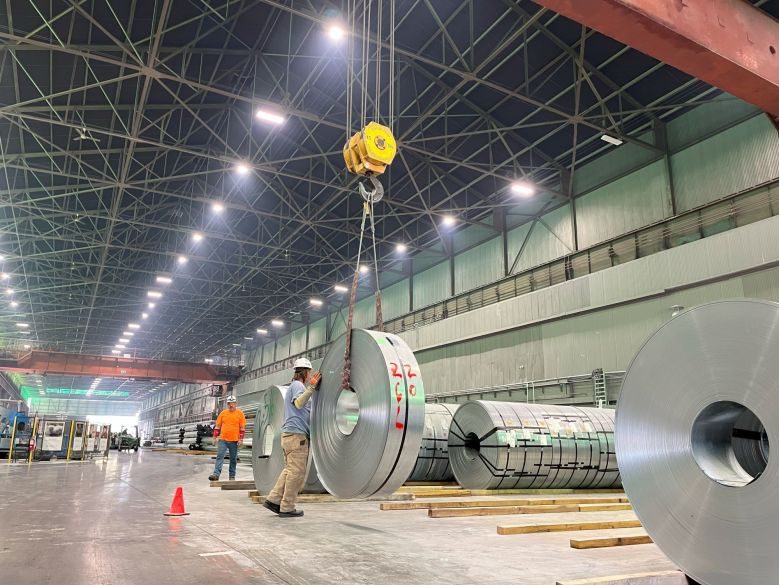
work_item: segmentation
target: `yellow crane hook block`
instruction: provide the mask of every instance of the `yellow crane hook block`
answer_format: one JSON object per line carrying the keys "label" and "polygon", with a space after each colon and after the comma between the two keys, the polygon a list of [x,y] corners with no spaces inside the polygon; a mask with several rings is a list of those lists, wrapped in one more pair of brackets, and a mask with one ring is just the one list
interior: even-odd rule
{"label": "yellow crane hook block", "polygon": [[354,134],[345,145],[343,151],[344,159],[348,170],[358,175],[382,174],[393,160],[397,151],[397,146],[394,136],[389,128],[375,122],[370,122],[363,130]]}

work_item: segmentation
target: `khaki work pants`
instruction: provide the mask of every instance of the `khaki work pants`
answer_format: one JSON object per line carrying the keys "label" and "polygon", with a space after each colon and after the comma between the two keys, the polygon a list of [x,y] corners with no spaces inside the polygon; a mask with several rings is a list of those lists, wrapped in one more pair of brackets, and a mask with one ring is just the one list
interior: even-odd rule
{"label": "khaki work pants", "polygon": [[279,505],[282,512],[294,511],[297,498],[305,482],[309,448],[309,440],[306,435],[293,433],[282,433],[281,444],[284,455],[285,465],[273,489],[267,497],[268,501]]}

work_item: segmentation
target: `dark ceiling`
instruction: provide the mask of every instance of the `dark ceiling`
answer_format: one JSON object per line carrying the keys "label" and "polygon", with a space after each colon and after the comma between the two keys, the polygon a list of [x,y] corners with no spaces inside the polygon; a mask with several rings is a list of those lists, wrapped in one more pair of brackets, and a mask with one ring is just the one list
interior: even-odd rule
{"label": "dark ceiling", "polygon": [[[109,353],[132,321],[141,326],[120,351],[145,356],[191,359],[235,355],[244,338],[273,319],[305,319],[311,295],[325,296],[353,270],[361,207],[353,178],[344,171],[341,149],[347,135],[347,87],[352,87],[351,132],[361,122],[360,73],[367,62],[368,120],[378,106],[380,121],[393,125],[400,153],[383,180],[388,192],[376,211],[380,266],[388,281],[399,276],[396,243],[407,243],[410,254],[443,255],[439,223],[444,212],[457,216],[459,228],[478,223],[491,230],[489,219],[495,209],[512,207],[515,224],[564,201],[575,169],[611,148],[599,138],[605,132],[638,144],[636,135],[719,93],[706,84],[525,0],[397,0],[394,4],[394,83],[389,83],[392,0],[371,2],[371,39],[377,39],[377,14],[382,13],[380,98],[375,105],[376,42],[369,44],[369,60],[361,59],[362,25],[346,38],[335,42],[327,33],[335,18],[348,23],[347,3],[312,2],[172,0],[112,2],[108,0],[7,0],[0,9],[0,160],[0,250],[9,293],[0,306],[0,337],[7,348],[35,347],[90,353]],[[506,189],[514,178],[525,178],[542,188],[535,198],[519,203]],[[261,107],[287,118],[280,127],[254,118]],[[355,42],[352,82],[348,73],[348,38]],[[146,298],[149,288],[163,292],[160,300]],[[757,3],[775,14],[779,2]],[[241,162],[252,168],[246,176],[235,172]],[[171,276],[173,284],[157,284],[159,274]],[[212,210],[215,200],[225,205],[221,214]]]}

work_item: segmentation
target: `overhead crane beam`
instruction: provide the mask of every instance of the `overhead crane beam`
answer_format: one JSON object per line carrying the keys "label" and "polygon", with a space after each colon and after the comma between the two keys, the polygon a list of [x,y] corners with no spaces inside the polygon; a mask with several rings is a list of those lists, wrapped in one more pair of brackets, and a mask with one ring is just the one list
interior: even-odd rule
{"label": "overhead crane beam", "polygon": [[30,373],[41,375],[66,375],[91,377],[132,379],[138,381],[150,380],[172,382],[207,384],[224,384],[234,381],[239,374],[238,369],[206,364],[132,357],[131,358],[34,350],[14,359],[0,358],[0,371],[8,371]]}
{"label": "overhead crane beam", "polygon": [[762,109],[774,120],[779,120],[779,21],[743,0],[719,0],[715,2],[695,0],[541,0],[533,0],[538,4],[591,28],[704,81]]}

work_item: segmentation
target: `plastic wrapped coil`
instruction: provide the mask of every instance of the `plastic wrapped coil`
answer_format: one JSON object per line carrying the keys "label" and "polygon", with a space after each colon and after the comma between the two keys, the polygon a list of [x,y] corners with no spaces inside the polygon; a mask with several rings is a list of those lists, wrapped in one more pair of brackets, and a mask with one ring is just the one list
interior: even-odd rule
{"label": "plastic wrapped coil", "polygon": [[351,359],[351,391],[341,389],[341,377],[344,361],[345,335],[333,342],[321,365],[322,384],[315,396],[312,417],[312,448],[320,479],[328,492],[342,498],[357,498],[394,492],[409,476],[418,456],[424,424],[424,388],[418,365],[412,352],[403,340],[392,334],[356,329],[352,332]]}
{"label": "plastic wrapped coil", "polygon": [[776,496],[779,464],[769,458],[769,442],[779,434],[779,304],[756,300],[734,300],[705,304],[678,315],[654,333],[636,354],[626,373],[617,410],[617,449],[625,490],[642,524],[661,550],[692,578],[704,585],[766,585],[779,580],[779,557],[776,553],[776,543],[779,538],[779,500]]}
{"label": "plastic wrapped coil", "polygon": [[449,459],[448,442],[449,430],[453,415],[461,405],[456,404],[434,403],[427,403],[425,409],[425,422],[421,446],[416,463],[407,481],[443,482],[454,480]]}
{"label": "plastic wrapped coil", "polygon": [[466,489],[585,488],[610,488],[621,486],[614,445],[614,414],[612,410],[603,409],[502,402],[472,401],[462,405],[454,415],[449,434],[449,457],[456,480]]}
{"label": "plastic wrapped coil", "polygon": [[[269,494],[284,467],[284,456],[281,444],[281,430],[284,420],[284,405],[288,392],[288,386],[270,386],[259,397],[254,423],[252,447],[252,466],[255,484],[258,491],[262,494]],[[309,460],[306,478],[303,491],[310,493],[323,493],[324,489],[317,476],[317,471],[312,459],[311,451],[309,451]]]}

